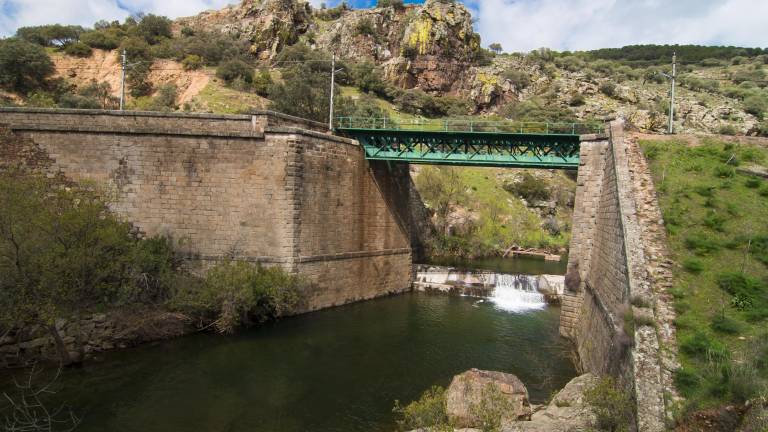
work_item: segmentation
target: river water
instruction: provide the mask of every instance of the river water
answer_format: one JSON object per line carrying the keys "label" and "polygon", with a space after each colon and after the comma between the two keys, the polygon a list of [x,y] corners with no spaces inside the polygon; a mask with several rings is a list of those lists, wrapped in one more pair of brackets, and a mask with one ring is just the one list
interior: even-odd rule
{"label": "river water", "polygon": [[84,420],[78,431],[211,431],[329,432],[334,431],[392,431],[396,423],[392,410],[394,400],[411,401],[431,385],[448,385],[452,376],[473,367],[514,373],[527,385],[532,402],[540,403],[575,376],[566,345],[558,336],[559,308],[550,306],[515,313],[476,298],[412,293],[348,305],[292,318],[229,336],[202,334],[129,350],[107,353],[102,362],[91,362],[81,369],[67,370],[57,384],[57,399],[67,401]]}

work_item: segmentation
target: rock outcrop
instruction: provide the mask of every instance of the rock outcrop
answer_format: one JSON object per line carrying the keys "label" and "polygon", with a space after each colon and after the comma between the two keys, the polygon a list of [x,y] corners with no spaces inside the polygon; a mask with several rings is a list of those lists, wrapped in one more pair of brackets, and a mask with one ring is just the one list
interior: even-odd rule
{"label": "rock outcrop", "polygon": [[250,51],[260,59],[271,59],[285,46],[296,43],[301,35],[308,30],[312,19],[311,12],[311,6],[307,2],[300,0],[243,0],[239,5],[229,6],[223,9],[214,11],[207,11],[193,17],[181,18],[176,21],[176,27],[179,32],[181,28],[187,27],[200,31],[224,33],[250,43]]}
{"label": "rock outcrop", "polygon": [[526,387],[515,375],[501,372],[472,369],[454,377],[446,392],[447,404],[447,412],[449,419],[454,426],[465,427],[479,426],[480,421],[477,417],[476,408],[487,402],[489,388],[495,386],[511,407],[502,418],[503,423],[518,420],[528,419],[531,414],[531,408]]}
{"label": "rock outcrop", "polygon": [[409,20],[400,44],[400,56],[385,64],[385,74],[387,78],[405,88],[418,87],[425,91],[446,92],[457,92],[456,84],[462,81],[469,68],[474,65],[480,49],[480,36],[472,29],[472,17],[467,8],[458,2],[447,2],[440,0],[427,0],[421,8],[417,9],[413,18]]}

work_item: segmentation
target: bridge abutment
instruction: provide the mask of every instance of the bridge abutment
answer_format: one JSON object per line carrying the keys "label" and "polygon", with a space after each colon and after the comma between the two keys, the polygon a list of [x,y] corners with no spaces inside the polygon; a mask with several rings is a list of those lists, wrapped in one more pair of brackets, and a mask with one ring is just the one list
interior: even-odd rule
{"label": "bridge abutment", "polygon": [[[201,270],[226,257],[280,266],[304,276],[309,284],[303,311],[315,310],[411,289],[411,238],[417,238],[419,213],[407,210],[416,198],[406,165],[370,166],[357,142],[323,133],[325,125],[270,112],[241,116],[64,110],[0,109],[0,125],[48,154],[51,171],[60,172],[71,179],[93,181],[108,188],[115,198],[111,208],[147,235],[169,235],[185,255],[192,268]],[[1,163],[25,157],[25,149],[5,149]]]}

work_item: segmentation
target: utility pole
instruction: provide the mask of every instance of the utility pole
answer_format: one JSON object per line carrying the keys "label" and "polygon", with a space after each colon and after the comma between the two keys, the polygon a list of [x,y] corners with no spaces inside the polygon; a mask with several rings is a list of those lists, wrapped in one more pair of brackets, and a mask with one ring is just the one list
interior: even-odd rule
{"label": "utility pole", "polygon": [[675,95],[676,73],[676,53],[673,51],[672,64],[671,84],[670,99],[669,120],[668,133],[673,135],[674,131],[674,127],[673,123],[674,119],[674,105]]}
{"label": "utility pole", "polygon": [[331,70],[330,99],[329,127],[329,131],[333,132],[334,101],[335,74],[336,71],[335,66],[335,61],[336,57],[334,52],[332,58]]}
{"label": "utility pole", "polygon": [[121,56],[121,79],[120,102],[120,111],[124,111],[125,93],[125,79],[127,64],[127,57],[126,50],[124,49]]}

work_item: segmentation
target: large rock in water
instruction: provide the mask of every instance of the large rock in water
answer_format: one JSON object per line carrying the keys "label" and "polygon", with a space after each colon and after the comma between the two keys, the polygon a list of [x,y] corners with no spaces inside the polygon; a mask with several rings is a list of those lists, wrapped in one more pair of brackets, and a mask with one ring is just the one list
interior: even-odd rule
{"label": "large rock in water", "polygon": [[479,426],[480,422],[476,417],[474,408],[481,405],[490,385],[496,386],[504,397],[509,401],[511,408],[502,418],[502,423],[518,420],[527,420],[531,414],[531,408],[526,387],[515,375],[494,371],[488,371],[472,369],[454,377],[447,391],[447,414],[452,423],[458,427],[466,427]]}

